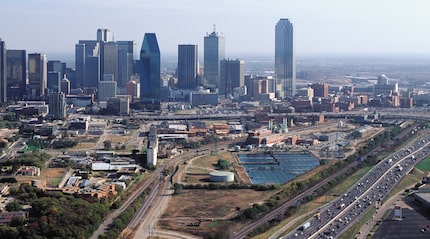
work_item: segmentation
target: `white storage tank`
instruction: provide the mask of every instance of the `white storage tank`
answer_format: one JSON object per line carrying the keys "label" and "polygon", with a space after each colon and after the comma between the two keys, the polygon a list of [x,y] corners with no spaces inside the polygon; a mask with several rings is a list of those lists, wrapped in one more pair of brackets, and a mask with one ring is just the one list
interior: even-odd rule
{"label": "white storage tank", "polygon": [[210,177],[210,181],[215,182],[233,182],[234,180],[234,173],[225,171],[214,171],[209,174]]}

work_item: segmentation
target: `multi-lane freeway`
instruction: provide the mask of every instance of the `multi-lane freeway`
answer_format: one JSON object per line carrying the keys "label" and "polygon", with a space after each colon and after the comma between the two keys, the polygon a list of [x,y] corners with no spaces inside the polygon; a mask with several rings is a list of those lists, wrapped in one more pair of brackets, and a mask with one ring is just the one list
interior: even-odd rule
{"label": "multi-lane freeway", "polygon": [[357,220],[371,207],[378,207],[386,195],[390,192],[400,179],[410,171],[418,161],[430,153],[430,135],[417,139],[406,148],[391,155],[380,162],[371,170],[358,182],[350,188],[347,192],[336,199],[331,204],[321,208],[318,217],[314,217],[308,220],[310,226],[306,228],[300,227],[281,238],[291,238],[321,238],[330,239],[335,238],[341,234],[351,226],[355,220]]}

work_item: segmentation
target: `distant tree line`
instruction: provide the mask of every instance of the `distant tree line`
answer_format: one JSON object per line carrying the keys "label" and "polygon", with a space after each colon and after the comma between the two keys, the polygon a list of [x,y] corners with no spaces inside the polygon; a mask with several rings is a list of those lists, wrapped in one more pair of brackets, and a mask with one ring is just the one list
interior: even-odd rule
{"label": "distant tree line", "polygon": [[174,195],[178,195],[181,194],[182,190],[185,189],[194,189],[215,190],[219,190],[240,189],[252,189],[256,191],[267,191],[274,190],[279,188],[279,185],[273,184],[255,184],[251,185],[245,184],[232,183],[224,184],[219,183],[199,184],[187,184],[175,183],[174,186]]}

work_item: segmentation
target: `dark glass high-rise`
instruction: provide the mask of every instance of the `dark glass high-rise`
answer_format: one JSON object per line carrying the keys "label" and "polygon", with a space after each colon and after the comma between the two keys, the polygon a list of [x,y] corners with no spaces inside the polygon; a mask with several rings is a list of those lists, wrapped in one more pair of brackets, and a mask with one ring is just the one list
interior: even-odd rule
{"label": "dark glass high-rise", "polygon": [[140,100],[145,110],[155,111],[156,110],[160,110],[161,88],[160,65],[160,52],[157,40],[155,33],[145,33],[140,54],[140,77],[141,95]]}

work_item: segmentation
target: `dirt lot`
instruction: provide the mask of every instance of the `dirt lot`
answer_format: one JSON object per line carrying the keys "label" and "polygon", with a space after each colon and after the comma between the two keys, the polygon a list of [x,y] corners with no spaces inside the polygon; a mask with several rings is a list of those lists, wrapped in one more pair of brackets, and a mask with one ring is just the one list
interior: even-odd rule
{"label": "dirt lot", "polygon": [[[241,190],[202,190],[184,190],[180,195],[176,195],[171,199],[167,208],[164,212],[158,225],[169,230],[181,231],[196,234],[206,233],[212,230],[219,230],[219,226],[224,226],[224,220],[234,216],[237,212],[237,207],[244,209],[249,207],[256,203],[268,198],[272,192],[259,192],[252,190],[245,189]],[[186,225],[197,222],[200,220],[202,221],[199,227],[192,227]],[[234,226],[230,220],[230,226]]]}

